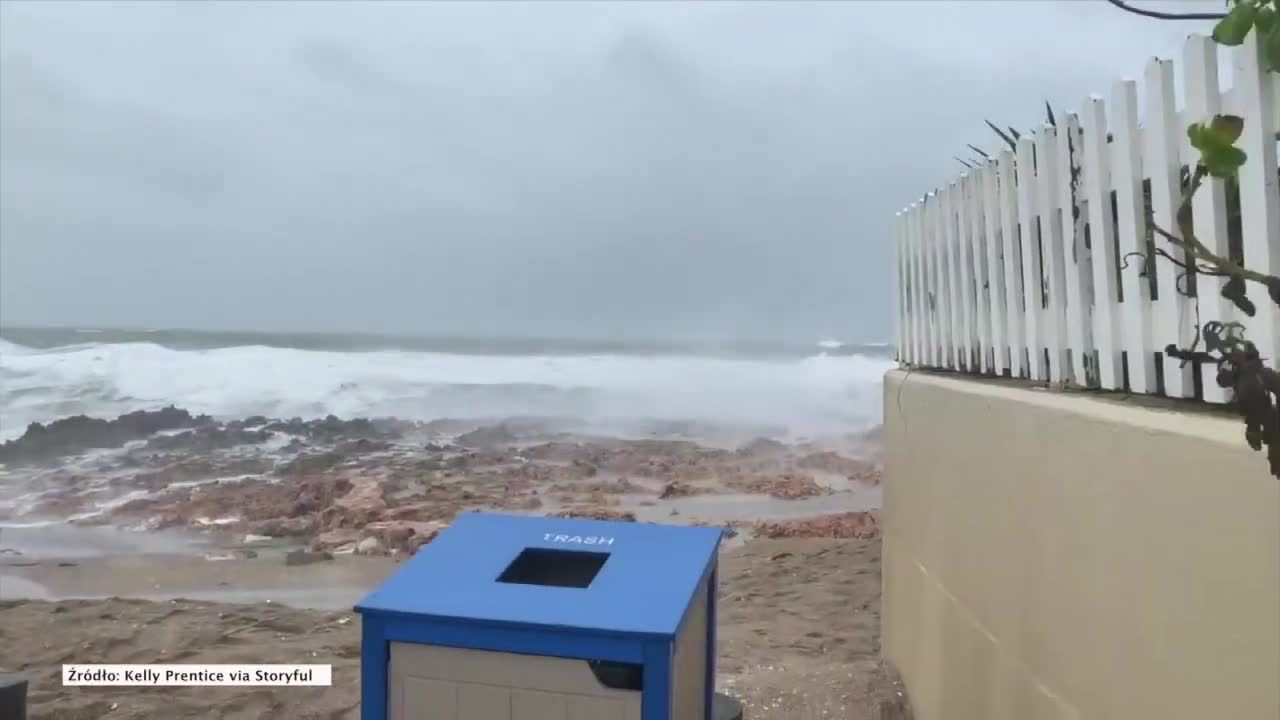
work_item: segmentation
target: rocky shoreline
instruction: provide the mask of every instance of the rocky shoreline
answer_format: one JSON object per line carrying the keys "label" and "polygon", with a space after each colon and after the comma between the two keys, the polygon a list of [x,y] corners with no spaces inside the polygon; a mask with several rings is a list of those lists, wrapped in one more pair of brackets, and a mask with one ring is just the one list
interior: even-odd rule
{"label": "rocky shoreline", "polygon": [[[879,433],[788,441],[758,436],[728,443],[677,430],[648,437],[608,437],[568,431],[559,422],[503,418],[491,422],[248,418],[224,421],[167,408],[108,420],[72,418],[33,427],[0,447],[0,667],[32,676],[32,717],[59,720],[90,717],[357,718],[359,621],[348,608],[462,512],[484,510],[724,527],[728,536],[722,561],[719,685],[744,701],[752,718],[830,717],[875,720],[885,704],[901,701],[901,687],[879,658]],[[56,674],[60,662],[293,662],[309,656],[334,664],[332,688],[183,688],[161,695],[137,688],[63,688]]]}
{"label": "rocky shoreline", "polygon": [[278,419],[254,417],[224,422],[171,407],[103,420],[79,416],[30,427],[21,437],[0,446],[0,523],[66,522],[83,526],[108,525],[151,531],[177,529],[211,534],[236,547],[276,538],[291,541],[312,555],[296,555],[299,561],[346,553],[378,555],[412,553],[463,511],[493,509],[513,512],[725,526],[729,533],[776,537],[874,537],[880,468],[876,433],[791,443],[759,437],[728,449],[681,437],[617,438],[567,433],[548,420],[512,419],[481,423],[446,420],[418,423],[392,419]]}

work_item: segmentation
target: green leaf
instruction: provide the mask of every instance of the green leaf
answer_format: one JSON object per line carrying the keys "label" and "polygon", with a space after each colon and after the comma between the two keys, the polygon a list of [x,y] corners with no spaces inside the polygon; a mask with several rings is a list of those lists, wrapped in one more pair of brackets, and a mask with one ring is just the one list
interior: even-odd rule
{"label": "green leaf", "polygon": [[1204,126],[1200,123],[1193,123],[1187,126],[1187,134],[1191,145],[1195,148],[1201,150],[1205,149],[1203,137],[1204,131]]}
{"label": "green leaf", "polygon": [[1280,73],[1280,23],[1278,23],[1262,38],[1263,48],[1263,54],[1271,72],[1275,72]]}
{"label": "green leaf", "polygon": [[1220,44],[1231,46],[1241,45],[1252,28],[1258,10],[1254,5],[1246,3],[1238,3],[1215,27],[1212,34],[1213,39]]}
{"label": "green leaf", "polygon": [[1244,125],[1243,118],[1233,115],[1219,115],[1214,117],[1210,126],[1214,144],[1231,145],[1241,136]]}
{"label": "green leaf", "polygon": [[1233,115],[1216,115],[1209,125],[1194,123],[1188,126],[1187,134],[1192,146],[1206,154],[1231,149],[1234,143],[1239,137],[1243,129],[1243,119]]}
{"label": "green leaf", "polygon": [[1205,152],[1202,157],[1202,161],[1211,176],[1223,179],[1233,176],[1239,168],[1247,159],[1246,153],[1238,148],[1232,147],[1216,148],[1209,152]]}
{"label": "green leaf", "polygon": [[1277,18],[1277,14],[1275,10],[1270,7],[1264,7],[1260,8],[1255,18],[1255,25],[1260,35],[1264,35],[1270,32],[1276,24]]}

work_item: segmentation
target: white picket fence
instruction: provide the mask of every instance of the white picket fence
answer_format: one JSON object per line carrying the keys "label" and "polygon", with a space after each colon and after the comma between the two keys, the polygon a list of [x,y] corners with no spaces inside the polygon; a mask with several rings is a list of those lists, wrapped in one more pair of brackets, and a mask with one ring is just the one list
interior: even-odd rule
{"label": "white picket fence", "polygon": [[[1137,81],[1116,81],[1110,99],[1087,97],[1079,114],[1057,114],[1056,123],[1017,138],[1015,152],[1008,149],[897,213],[897,354],[901,364],[1120,390],[1180,397],[1194,397],[1199,384],[1203,401],[1224,402],[1230,398],[1214,381],[1214,367],[1203,367],[1204,381],[1197,384],[1190,367],[1162,354],[1166,346],[1190,347],[1198,325],[1214,320],[1240,322],[1265,357],[1280,358],[1280,312],[1259,285],[1248,284],[1257,315],[1247,318],[1219,293],[1223,279],[1197,275],[1195,298],[1174,290],[1182,271],[1165,258],[1157,258],[1154,289],[1142,272],[1148,242],[1143,183],[1149,183],[1154,222],[1176,235],[1175,211],[1181,202],[1180,172],[1199,158],[1187,139],[1186,125],[1224,113],[1245,117],[1244,133],[1236,144],[1249,156],[1239,175],[1239,238],[1246,267],[1280,276],[1280,183],[1277,179],[1277,132],[1280,128],[1280,79],[1263,69],[1255,37],[1229,52],[1234,66],[1232,89],[1219,90],[1218,47],[1210,38],[1193,35],[1186,41],[1182,61],[1187,106],[1175,108],[1174,61],[1156,58],[1147,63],[1143,81],[1144,101],[1139,109]],[[1196,237],[1225,257],[1229,250],[1229,209],[1223,182],[1210,178],[1194,196],[1193,213]],[[1158,234],[1154,244],[1175,258],[1186,256]]]}

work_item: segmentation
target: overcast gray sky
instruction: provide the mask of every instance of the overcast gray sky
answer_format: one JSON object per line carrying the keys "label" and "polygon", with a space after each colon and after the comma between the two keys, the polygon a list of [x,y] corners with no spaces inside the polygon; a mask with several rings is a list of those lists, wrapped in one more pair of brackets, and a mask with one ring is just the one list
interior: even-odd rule
{"label": "overcast gray sky", "polygon": [[[1177,54],[1188,31],[1208,32],[1209,23],[1167,23],[1127,15],[1098,0],[1016,2],[411,3],[273,2],[0,2],[0,323],[576,337],[887,338],[891,327],[891,225],[896,209],[957,173],[966,142],[997,148],[984,117],[1027,128],[1041,121],[1045,99],[1070,110],[1120,76],[1139,77],[1147,56]],[[1222,8],[1214,0],[1198,3],[1137,3],[1147,7]]]}

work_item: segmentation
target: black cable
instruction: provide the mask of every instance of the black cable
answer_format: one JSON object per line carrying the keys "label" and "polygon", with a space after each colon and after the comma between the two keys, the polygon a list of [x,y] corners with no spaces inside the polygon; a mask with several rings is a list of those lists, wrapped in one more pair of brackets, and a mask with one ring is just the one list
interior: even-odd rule
{"label": "black cable", "polygon": [[1111,4],[1125,11],[1142,16],[1165,20],[1219,20],[1226,17],[1228,13],[1173,13],[1137,8],[1129,5],[1123,0],[1106,0]]}

